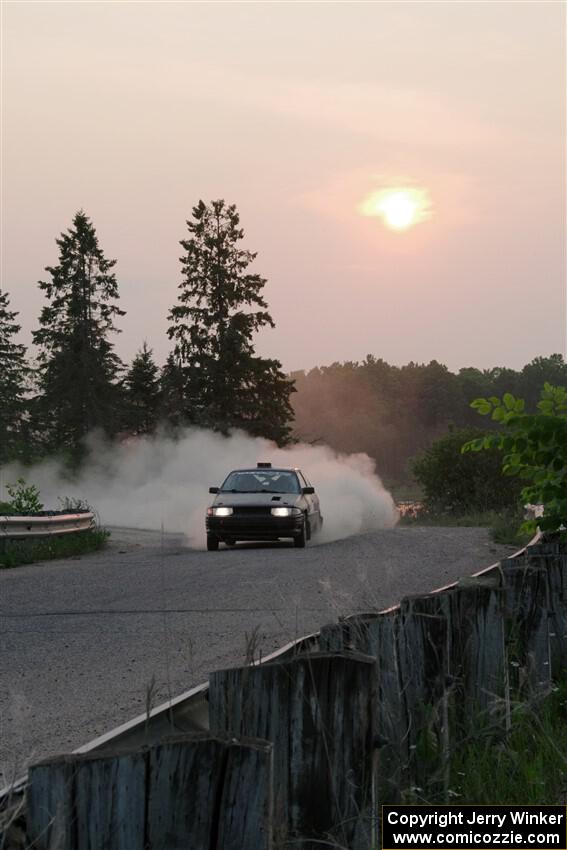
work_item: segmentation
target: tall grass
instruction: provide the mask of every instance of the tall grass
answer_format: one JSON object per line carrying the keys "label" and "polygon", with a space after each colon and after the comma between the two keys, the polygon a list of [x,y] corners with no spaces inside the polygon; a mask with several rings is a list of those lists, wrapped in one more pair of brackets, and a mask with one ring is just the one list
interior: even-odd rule
{"label": "tall grass", "polygon": [[465,746],[455,754],[451,773],[452,789],[462,802],[511,805],[536,805],[565,803],[567,795],[567,674],[550,696],[540,703],[519,706],[513,711],[511,732],[498,740],[488,735]]}
{"label": "tall grass", "polygon": [[439,777],[432,772],[432,780],[426,787],[405,791],[402,795],[405,803],[512,805],[550,805],[567,803],[567,673],[547,697],[530,703],[518,704],[512,711],[510,732],[479,726],[474,735],[456,747],[449,759],[446,784],[439,781]]}

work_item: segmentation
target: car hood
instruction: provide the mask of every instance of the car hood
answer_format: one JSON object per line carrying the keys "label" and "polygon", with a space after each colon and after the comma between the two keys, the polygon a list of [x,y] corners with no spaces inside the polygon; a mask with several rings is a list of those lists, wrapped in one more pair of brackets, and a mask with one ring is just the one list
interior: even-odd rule
{"label": "car hood", "polygon": [[215,506],[263,506],[268,505],[276,507],[279,506],[287,506],[292,507],[301,505],[302,499],[302,494],[287,494],[263,493],[227,493],[218,493],[212,503]]}

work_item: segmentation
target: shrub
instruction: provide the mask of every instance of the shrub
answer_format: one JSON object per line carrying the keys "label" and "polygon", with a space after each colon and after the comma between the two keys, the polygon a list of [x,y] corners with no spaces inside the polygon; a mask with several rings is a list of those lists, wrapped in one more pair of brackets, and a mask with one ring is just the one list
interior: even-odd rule
{"label": "shrub", "polygon": [[426,510],[433,513],[460,515],[471,513],[493,511],[509,511],[519,503],[520,486],[502,473],[502,451],[496,448],[483,454],[463,454],[461,450],[464,441],[484,440],[485,432],[478,429],[452,429],[448,435],[434,442],[413,464],[412,472],[423,489]]}
{"label": "shrub", "polygon": [[6,503],[0,503],[6,514],[35,514],[43,511],[43,505],[40,500],[40,493],[38,488],[34,484],[27,485],[24,479],[20,477],[14,484],[7,484],[6,489],[10,497],[10,501]]}

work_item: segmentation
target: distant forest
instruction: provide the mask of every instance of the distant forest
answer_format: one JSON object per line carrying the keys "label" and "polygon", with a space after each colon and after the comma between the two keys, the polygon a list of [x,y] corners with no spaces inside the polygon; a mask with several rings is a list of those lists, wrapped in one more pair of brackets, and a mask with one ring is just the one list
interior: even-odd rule
{"label": "distant forest", "polygon": [[106,258],[93,224],[83,211],[76,212],[70,228],[56,240],[60,257],[38,284],[45,298],[33,335],[34,352],[18,341],[20,326],[7,291],[0,291],[0,465],[15,461],[30,464],[47,457],[57,457],[72,468],[82,464],[89,434],[96,431],[118,441],[164,431],[173,436],[190,426],[212,429],[225,435],[236,429],[286,445],[295,440],[324,443],[343,453],[365,452],[376,461],[377,470],[389,486],[412,481],[411,461],[450,427],[492,427],[469,408],[473,399],[513,393],[533,408],[546,381],[555,386],[567,386],[567,366],[561,354],[536,358],[519,372],[505,367],[486,370],[466,367],[455,374],[439,362],[393,366],[369,354],[362,363],[346,362],[285,375],[278,360],[259,357],[254,348],[255,334],[274,324],[263,295],[266,279],[248,269],[257,255],[241,246],[244,234],[236,207],[221,200],[196,204],[186,225],[177,301],[168,313],[171,350],[164,364],[156,363],[151,349],[144,342],[130,364],[120,361],[112,341],[124,312],[120,307],[115,259]]}
{"label": "distant forest", "polygon": [[411,481],[410,461],[435,440],[446,434],[450,426],[490,428],[494,423],[480,417],[469,405],[477,397],[502,396],[506,391],[526,400],[527,409],[534,408],[545,382],[558,386],[567,386],[567,364],[560,353],[546,357],[538,357],[518,371],[503,367],[488,369],[464,368],[454,373],[436,360],[426,364],[410,363],[399,368],[369,354],[363,362],[336,363],[305,372],[299,371],[291,374],[296,390],[291,399],[295,415],[294,436],[305,441],[325,443],[342,452],[365,452],[376,461],[378,472],[390,486]]}

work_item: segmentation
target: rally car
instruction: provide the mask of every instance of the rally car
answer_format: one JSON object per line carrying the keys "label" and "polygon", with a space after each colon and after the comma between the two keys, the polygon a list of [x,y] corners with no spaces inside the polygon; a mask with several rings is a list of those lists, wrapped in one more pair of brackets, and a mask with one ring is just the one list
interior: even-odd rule
{"label": "rally car", "polygon": [[292,539],[295,546],[303,548],[314,533],[320,530],[322,522],[319,500],[314,488],[298,468],[273,468],[271,463],[258,463],[255,468],[238,469],[230,472],[221,487],[210,487],[208,491],[216,497],[206,511],[207,550],[216,551],[222,542],[230,546],[239,541],[274,541],[282,539]]}

